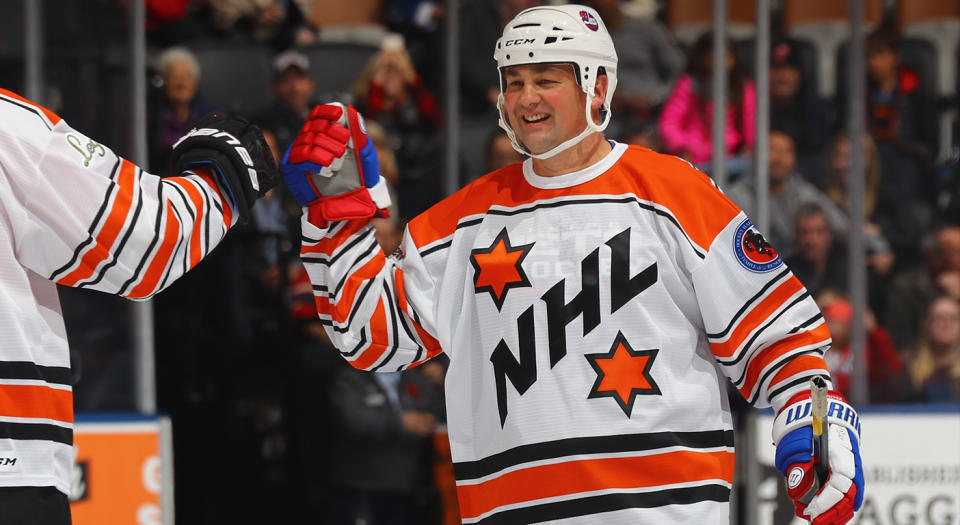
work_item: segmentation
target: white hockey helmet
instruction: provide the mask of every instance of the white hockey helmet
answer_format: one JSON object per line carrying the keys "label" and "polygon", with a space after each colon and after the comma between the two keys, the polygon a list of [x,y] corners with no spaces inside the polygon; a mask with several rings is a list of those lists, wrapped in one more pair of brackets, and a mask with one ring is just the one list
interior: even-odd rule
{"label": "white hockey helmet", "polygon": [[[616,70],[618,58],[611,38],[602,20],[594,9],[580,5],[567,5],[534,7],[524,10],[508,23],[496,45],[494,56],[500,78],[500,94],[498,98],[499,124],[507,133],[515,149],[520,153],[540,159],[549,158],[578,143],[590,133],[604,131],[610,120],[610,104],[617,82]],[[544,153],[534,154],[519,142],[504,113],[505,69],[510,66],[537,63],[570,63],[574,65],[577,81],[587,96],[585,108],[587,126],[582,133]],[[595,123],[590,112],[596,80],[601,67],[608,78],[608,85],[602,111],[603,121],[599,124]]]}

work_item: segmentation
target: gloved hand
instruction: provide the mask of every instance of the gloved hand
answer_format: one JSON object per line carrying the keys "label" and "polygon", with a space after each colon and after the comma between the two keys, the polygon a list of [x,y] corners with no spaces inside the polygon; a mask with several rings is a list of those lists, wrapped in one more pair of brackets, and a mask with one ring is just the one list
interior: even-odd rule
{"label": "gloved hand", "polygon": [[199,119],[188,133],[179,139],[173,146],[172,157],[173,174],[179,174],[186,170],[198,168],[208,168],[214,173],[232,200],[241,224],[247,223],[253,203],[278,183],[279,173],[272,153],[259,128],[240,116],[222,112],[213,112]]}
{"label": "gloved hand", "polygon": [[284,155],[282,162],[283,178],[298,202],[308,208],[308,221],[319,227],[326,227],[328,221],[371,218],[375,216],[387,216],[390,199],[385,180],[380,175],[376,151],[365,130],[362,117],[352,106],[333,103],[314,107],[295,141]]}
{"label": "gloved hand", "polygon": [[819,448],[813,436],[810,393],[805,391],[796,395],[781,409],[774,422],[773,437],[776,448],[776,467],[786,478],[788,493],[794,502],[796,515],[811,521],[815,525],[840,525],[848,523],[862,504],[864,479],[859,449],[860,433],[860,424],[858,415],[839,392],[829,391],[828,396],[828,475],[823,486],[817,486],[814,465],[817,460],[822,461],[819,455]]}

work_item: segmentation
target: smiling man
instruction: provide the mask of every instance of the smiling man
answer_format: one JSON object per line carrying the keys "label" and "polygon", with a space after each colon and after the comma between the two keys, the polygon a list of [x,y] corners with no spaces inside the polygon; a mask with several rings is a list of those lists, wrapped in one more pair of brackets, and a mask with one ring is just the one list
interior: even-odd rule
{"label": "smiling man", "polygon": [[797,514],[821,524],[846,523],[863,497],[858,419],[839,394],[833,394],[829,476],[819,488],[812,484],[813,454],[808,385],[812,376],[829,374],[821,356],[830,343],[829,332],[813,300],[748,218],[702,174],[680,159],[604,138],[617,76],[617,55],[604,24],[590,7],[569,5],[529,8],[508,23],[494,51],[501,80],[500,122],[516,150],[531,158],[487,174],[410,221],[400,251],[387,257],[377,246],[370,219],[388,204],[359,116],[352,108],[332,105],[316,107],[284,161],[284,178],[304,207],[302,257],[314,286],[319,316],[332,340],[353,367],[374,371],[393,371],[415,366],[443,351],[451,358],[446,383],[448,426],[463,523],[727,523],[733,470],[733,433],[723,374],[756,406],[777,409],[778,463],[797,502]]}

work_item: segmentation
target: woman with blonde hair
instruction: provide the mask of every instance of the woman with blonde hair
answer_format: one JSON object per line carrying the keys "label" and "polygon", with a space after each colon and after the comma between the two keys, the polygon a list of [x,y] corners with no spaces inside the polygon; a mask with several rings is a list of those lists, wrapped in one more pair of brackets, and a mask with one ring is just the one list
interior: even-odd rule
{"label": "woman with blonde hair", "polygon": [[925,402],[960,402],[960,302],[951,296],[941,295],[932,300],[928,308],[923,332],[920,343],[914,352],[908,356],[908,370],[914,387]]}

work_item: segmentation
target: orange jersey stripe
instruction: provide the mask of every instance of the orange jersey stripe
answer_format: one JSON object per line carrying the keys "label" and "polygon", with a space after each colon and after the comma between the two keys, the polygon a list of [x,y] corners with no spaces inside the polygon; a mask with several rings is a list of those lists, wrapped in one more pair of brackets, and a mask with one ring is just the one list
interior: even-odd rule
{"label": "orange jersey stripe", "polygon": [[803,355],[793,359],[778,371],[771,381],[770,384],[772,388],[780,382],[805,371],[814,370],[827,370],[828,368],[826,363],[822,357],[818,355]]}
{"label": "orange jersey stripe", "polygon": [[767,319],[791,297],[803,289],[803,285],[794,275],[792,277],[780,285],[743,318],[730,335],[726,342],[710,342],[714,354],[720,358],[730,358],[752,331],[762,324]]}
{"label": "orange jersey stripe", "polygon": [[118,190],[106,219],[96,238],[93,246],[84,254],[78,267],[68,274],[57,281],[61,285],[74,286],[80,281],[92,276],[97,266],[109,257],[111,248],[122,230],[128,214],[132,205],[136,171],[137,166],[124,159],[117,180]]}
{"label": "orange jersey stripe", "polygon": [[397,267],[394,272],[394,282],[396,287],[398,299],[398,303],[400,310],[410,315],[409,320],[427,350],[425,358],[410,364],[407,368],[412,368],[438,355],[442,350],[439,342],[424,329],[413,319],[408,310],[408,303],[405,294],[403,271]]}
{"label": "orange jersey stripe", "polygon": [[334,251],[356,233],[365,228],[370,223],[365,220],[352,220],[343,226],[334,236],[321,239],[316,245],[306,245],[301,248],[301,254],[314,254],[318,253],[330,256],[333,255]]}
{"label": "orange jersey stripe", "polygon": [[812,330],[792,335],[773,344],[764,349],[751,359],[748,368],[745,382],[739,389],[744,398],[749,399],[762,370],[779,359],[785,354],[797,348],[818,344],[825,344],[830,338],[828,326],[824,323]]}
{"label": "orange jersey stripe", "polygon": [[71,423],[73,422],[73,397],[71,391],[36,385],[0,385],[0,416],[31,418],[42,418]]}
{"label": "orange jersey stripe", "polygon": [[662,155],[642,147],[630,146],[614,167],[592,180],[570,188],[544,189],[513,182],[524,177],[521,164],[515,164],[484,176],[442,201],[411,221],[407,227],[417,246],[422,247],[451,235],[461,218],[484,213],[493,205],[512,207],[538,200],[577,195],[612,195],[633,194],[642,200],[649,201],[669,210],[692,241],[703,249],[708,249],[715,237],[741,211],[728,198],[715,188],[709,178],[682,160],[672,156]]}
{"label": "orange jersey stripe", "polygon": [[343,288],[340,299],[336,304],[332,304],[328,311],[321,311],[321,313],[328,313],[333,321],[341,324],[347,321],[349,314],[353,307],[354,301],[359,289],[366,281],[375,277],[383,267],[385,261],[385,257],[381,250],[373,258],[349,276],[346,283]]}
{"label": "orange jersey stripe", "polygon": [[229,228],[231,224],[233,211],[230,203],[230,199],[224,197],[220,190],[219,186],[216,182],[211,170],[206,168],[192,170],[210,186],[216,194],[220,201],[223,209],[223,219],[225,227]]}
{"label": "orange jersey stripe", "polygon": [[193,224],[193,229],[190,238],[190,268],[196,266],[202,257],[201,248],[201,239],[202,223],[204,216],[204,198],[200,191],[190,183],[185,180],[176,177],[172,177],[167,180],[179,186],[184,189],[193,204],[196,211],[196,217]]}
{"label": "orange jersey stripe", "polygon": [[0,88],[0,94],[12,98],[30,105],[41,111],[55,126],[61,119],[58,115],[48,109],[33,102],[28,99],[17,94],[2,88]]}
{"label": "orange jersey stripe", "polygon": [[381,299],[370,321],[369,325],[371,336],[371,342],[367,349],[363,350],[357,359],[351,362],[352,366],[358,369],[365,370],[372,366],[383,354],[386,350],[389,343],[389,338],[387,328],[387,323],[384,303]]}
{"label": "orange jersey stripe", "polygon": [[734,453],[726,451],[711,452],[678,451],[639,457],[622,457],[579,460],[533,467],[510,472],[481,483],[457,486],[462,518],[476,518],[501,506],[598,490],[664,486],[671,484],[693,482],[717,479],[733,482]]}
{"label": "orange jersey stripe", "polygon": [[157,252],[152,259],[142,280],[127,296],[133,298],[143,298],[156,291],[158,284],[178,242],[180,235],[180,224],[175,215],[172,204],[167,200],[166,207],[166,215],[167,219],[166,226],[160,245]]}

